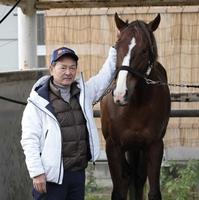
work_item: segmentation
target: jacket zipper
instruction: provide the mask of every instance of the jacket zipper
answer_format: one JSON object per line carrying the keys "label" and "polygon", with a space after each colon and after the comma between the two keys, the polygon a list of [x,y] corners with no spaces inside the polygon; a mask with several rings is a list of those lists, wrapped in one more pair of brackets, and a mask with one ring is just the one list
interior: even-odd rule
{"label": "jacket zipper", "polygon": [[45,140],[47,138],[48,130],[48,128],[45,134]]}
{"label": "jacket zipper", "polygon": [[[59,183],[61,174],[61,170],[62,158],[62,133],[61,135],[61,150],[60,154],[61,152],[60,156],[61,154],[60,159],[60,164],[59,171],[58,182],[56,183]],[[57,122],[60,128],[60,125],[56,119],[54,118],[49,114],[35,104],[33,101],[29,100],[32,104],[42,111],[46,113],[46,114]],[[48,131],[47,129],[46,136],[47,136]],[[60,129],[60,134],[61,132],[61,127]]]}
{"label": "jacket zipper", "polygon": [[83,104],[84,114],[85,112],[85,117],[88,123],[89,127],[88,127],[90,131],[90,135],[92,143],[93,158],[93,162],[94,160],[94,145],[92,136],[91,132],[90,123],[88,119],[87,114],[85,108],[85,85],[83,75],[81,71],[82,80],[83,84],[84,91],[83,95],[84,94]]}
{"label": "jacket zipper", "polygon": [[61,171],[62,161],[62,143],[61,145],[61,150],[60,163],[59,171],[58,182],[57,181],[58,185],[60,180],[61,175]]}

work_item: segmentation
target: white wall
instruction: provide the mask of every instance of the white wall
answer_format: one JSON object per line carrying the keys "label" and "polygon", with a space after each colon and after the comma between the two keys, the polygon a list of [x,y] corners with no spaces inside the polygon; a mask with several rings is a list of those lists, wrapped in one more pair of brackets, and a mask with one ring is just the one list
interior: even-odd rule
{"label": "white wall", "polygon": [[[18,61],[18,21],[17,23],[18,17],[17,12],[17,8],[15,8],[10,14],[0,25],[0,72],[5,71],[13,71],[19,70]],[[44,43],[44,39],[42,35],[40,34],[44,34],[45,28],[45,24],[43,20],[40,16],[39,19],[38,24],[40,32],[38,36],[40,35],[39,45],[37,47],[38,62],[38,66],[34,66],[37,67],[45,67],[45,62],[46,48]],[[0,20],[4,17],[7,12],[12,8],[8,6],[4,6],[0,4]],[[44,12],[39,11],[36,13],[40,14],[44,14]],[[42,42],[41,40],[42,37]],[[42,33],[41,32],[42,29]]]}
{"label": "white wall", "polygon": [[[5,71],[18,70],[18,51],[17,26],[17,14],[16,16],[17,9],[15,9],[0,25],[0,71]],[[1,20],[8,11],[9,11],[10,7],[6,6],[0,5],[0,18]]]}

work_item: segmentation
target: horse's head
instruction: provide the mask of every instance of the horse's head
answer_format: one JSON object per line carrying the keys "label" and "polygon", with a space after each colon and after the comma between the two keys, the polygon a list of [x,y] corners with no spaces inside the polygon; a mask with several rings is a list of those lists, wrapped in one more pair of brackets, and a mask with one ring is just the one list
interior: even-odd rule
{"label": "horse's head", "polygon": [[157,48],[155,39],[153,33],[157,28],[160,22],[160,14],[158,14],[156,18],[148,24],[142,21],[134,21],[130,23],[124,21],[115,13],[115,19],[116,25],[119,31],[117,45],[116,43],[117,57],[117,67],[116,65],[118,71],[116,79],[116,87],[113,92],[114,102],[120,105],[127,105],[132,96],[137,83],[142,77],[149,76],[152,68],[153,64],[157,58]]}

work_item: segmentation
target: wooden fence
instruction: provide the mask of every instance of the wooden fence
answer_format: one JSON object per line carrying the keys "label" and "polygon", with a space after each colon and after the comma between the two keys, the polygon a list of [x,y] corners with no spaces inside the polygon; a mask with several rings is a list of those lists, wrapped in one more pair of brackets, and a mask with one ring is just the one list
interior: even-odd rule
{"label": "wooden fence", "polygon": [[[51,10],[46,12],[46,33],[47,61],[48,65],[52,49],[62,46],[67,46],[75,49],[80,58],[79,65],[79,70],[84,72],[85,79],[87,79],[97,73],[101,67],[107,55],[109,47],[114,44],[116,40],[117,30],[114,21],[114,13],[118,12],[123,19],[129,19],[129,21],[140,19],[144,20],[148,22],[154,18],[158,12],[161,14],[161,22],[159,27],[155,33],[158,47],[159,61],[163,64],[167,71],[169,82],[176,83],[182,83],[195,84],[199,82],[199,6],[186,6],[184,7],[137,7],[115,8],[69,9],[63,9]],[[199,118],[171,118],[165,138],[165,149],[176,147],[199,148]],[[199,102],[194,102],[190,103],[174,102],[171,109],[199,109]],[[199,92],[199,89],[191,89],[175,87],[170,87],[171,93],[190,93]],[[100,119],[96,119],[100,131],[101,128]],[[104,140],[100,135],[102,142],[102,150],[104,147]]]}

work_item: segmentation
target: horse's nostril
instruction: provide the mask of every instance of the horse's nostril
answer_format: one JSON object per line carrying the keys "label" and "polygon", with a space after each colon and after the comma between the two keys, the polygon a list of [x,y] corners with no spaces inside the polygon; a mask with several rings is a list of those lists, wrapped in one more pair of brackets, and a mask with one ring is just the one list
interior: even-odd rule
{"label": "horse's nostril", "polygon": [[116,96],[114,94],[114,90],[112,90],[112,96]]}
{"label": "horse's nostril", "polygon": [[120,101],[121,100],[116,100],[116,104],[117,102],[119,105]]}

